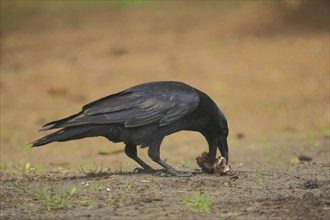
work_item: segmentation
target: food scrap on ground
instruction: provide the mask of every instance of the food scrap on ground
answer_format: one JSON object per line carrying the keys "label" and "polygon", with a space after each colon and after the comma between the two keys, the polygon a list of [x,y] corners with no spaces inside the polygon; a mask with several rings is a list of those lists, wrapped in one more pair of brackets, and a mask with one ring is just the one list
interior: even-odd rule
{"label": "food scrap on ground", "polygon": [[215,163],[212,164],[211,162],[210,153],[206,152],[203,152],[200,157],[199,155],[196,159],[197,164],[202,168],[202,172],[212,174],[218,174],[223,175],[227,173],[231,170],[230,166],[228,165],[226,159],[223,157],[217,157]]}

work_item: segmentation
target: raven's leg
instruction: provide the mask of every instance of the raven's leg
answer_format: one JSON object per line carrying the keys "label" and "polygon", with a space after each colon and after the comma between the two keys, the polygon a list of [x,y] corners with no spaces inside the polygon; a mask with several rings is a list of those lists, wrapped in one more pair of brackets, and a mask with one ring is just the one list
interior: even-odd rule
{"label": "raven's leg", "polygon": [[166,163],[162,160],[160,158],[160,144],[157,144],[149,146],[148,153],[149,157],[155,162],[157,163],[166,169],[167,171],[176,176],[184,177],[188,177],[192,176],[192,173],[188,172],[179,172],[177,171],[172,167]]}
{"label": "raven's leg", "polygon": [[144,171],[149,172],[153,172],[154,170],[148,165],[137,156],[137,149],[136,145],[132,145],[128,144],[125,147],[125,152],[127,156],[134,160],[143,167]]}

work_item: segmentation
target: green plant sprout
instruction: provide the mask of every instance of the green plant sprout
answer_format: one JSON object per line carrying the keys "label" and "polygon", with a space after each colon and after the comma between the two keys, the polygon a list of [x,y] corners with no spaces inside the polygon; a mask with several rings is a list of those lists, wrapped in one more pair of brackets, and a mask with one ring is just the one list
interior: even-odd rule
{"label": "green plant sprout", "polygon": [[87,170],[85,170],[82,166],[81,164],[80,167],[80,172],[84,174],[84,175],[88,177],[95,176],[108,175],[110,170],[111,169],[103,169],[103,163],[100,168],[94,163],[93,163],[91,167]]}
{"label": "green plant sprout", "polygon": [[126,190],[128,190],[132,189],[132,185],[133,187],[132,183],[130,183],[126,185]]}
{"label": "green plant sprout", "polygon": [[102,191],[104,188],[104,186],[102,182],[98,181],[91,183],[91,188],[95,191]]}
{"label": "green plant sprout", "polygon": [[106,204],[110,206],[114,204],[115,200],[112,198],[110,197],[105,200]]}
{"label": "green plant sprout", "polygon": [[33,168],[29,162],[26,162],[24,166],[20,166],[20,164],[18,167],[14,166],[13,167],[20,173],[25,177],[30,180],[31,180],[34,178],[32,177],[41,176],[41,170],[40,166],[34,167]]}
{"label": "green plant sprout", "polygon": [[77,191],[77,187],[73,187],[67,192],[63,194],[64,193],[57,193],[53,183],[51,183],[50,188],[51,189],[46,189],[42,181],[40,181],[39,187],[36,191],[32,191],[15,183],[12,183],[15,187],[30,195],[32,197],[39,201],[44,208],[48,211],[56,209],[61,209],[65,208],[69,206],[68,203],[71,198],[75,195]]}
{"label": "green plant sprout", "polygon": [[198,212],[205,213],[211,213],[211,207],[212,203],[213,203],[211,199],[207,194],[203,194],[198,192],[193,192],[193,194],[189,197],[183,196],[181,199],[182,202],[188,209],[189,210],[196,213]]}
{"label": "green plant sprout", "polygon": [[44,184],[40,183],[39,189],[35,194],[35,195],[38,200],[44,207],[47,211],[48,211],[56,209],[62,209],[68,207],[68,200],[70,200],[76,193],[78,188],[74,187],[72,188],[64,195],[57,193],[53,184],[52,183],[49,190],[44,189]]}

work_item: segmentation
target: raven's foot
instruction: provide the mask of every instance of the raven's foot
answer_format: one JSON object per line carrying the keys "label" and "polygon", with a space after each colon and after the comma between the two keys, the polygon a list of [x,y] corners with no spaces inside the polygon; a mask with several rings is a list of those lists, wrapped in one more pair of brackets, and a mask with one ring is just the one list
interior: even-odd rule
{"label": "raven's foot", "polygon": [[155,175],[163,177],[190,177],[194,176],[194,174],[190,172],[177,171],[174,173],[169,172],[165,170],[160,170],[156,172]]}
{"label": "raven's foot", "polygon": [[182,177],[191,177],[195,175],[191,172],[187,171],[188,172],[181,171],[177,171],[177,173],[172,175],[175,175],[173,176]]}
{"label": "raven's foot", "polygon": [[167,177],[172,176],[174,175],[168,172],[164,169],[157,170],[151,169],[147,169],[136,167],[133,171],[133,173],[150,174],[154,174],[156,176]]}
{"label": "raven's foot", "polygon": [[160,170],[157,170],[155,173],[156,176],[165,177],[169,177],[174,176],[172,174],[168,172],[164,169]]}
{"label": "raven's foot", "polygon": [[147,168],[147,169],[136,167],[138,168],[135,168],[133,172],[136,173],[140,173],[151,174],[156,172],[157,171],[151,168]]}

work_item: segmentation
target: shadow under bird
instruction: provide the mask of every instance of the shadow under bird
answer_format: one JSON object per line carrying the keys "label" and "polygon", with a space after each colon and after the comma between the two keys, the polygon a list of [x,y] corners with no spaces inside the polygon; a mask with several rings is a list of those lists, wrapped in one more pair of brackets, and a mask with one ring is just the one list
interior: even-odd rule
{"label": "shadow under bird", "polygon": [[80,112],[66,118],[48,123],[43,126],[39,131],[45,131],[53,129],[62,128],[61,129],[31,143],[33,147],[41,146],[56,141],[61,142],[79,139],[88,137],[103,136],[113,142],[122,142],[126,144],[125,149],[126,155],[134,160],[144,168],[139,171],[153,172],[153,169],[138,157],[137,152],[137,146],[148,147],[148,154],[151,159],[163,167],[170,173],[176,176],[191,176],[191,172],[183,172],[177,171],[161,159],[160,154],[160,146],[165,136],[183,130],[200,132],[205,138],[208,144],[211,161],[211,163],[215,163],[217,149],[219,149],[222,156],[228,161],[228,147],[227,143],[228,129],[227,121],[224,115],[211,98],[204,93],[188,85],[181,82],[169,81],[160,81],[141,84],[115,94],[110,95],[85,105]]}

